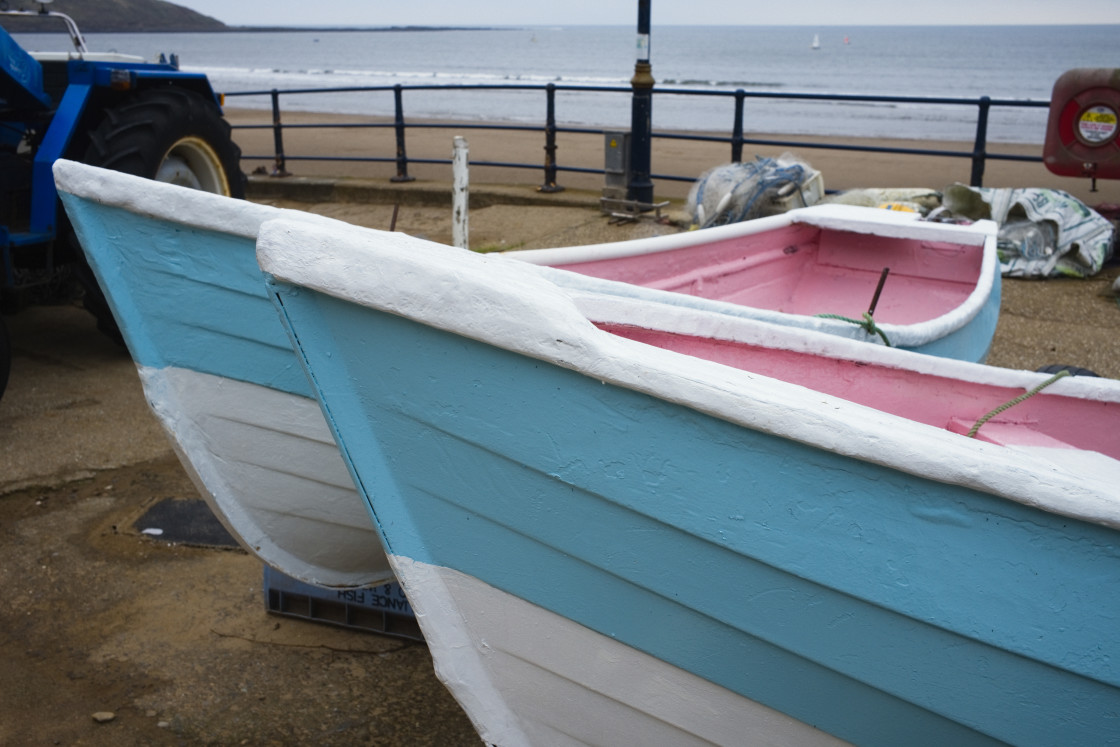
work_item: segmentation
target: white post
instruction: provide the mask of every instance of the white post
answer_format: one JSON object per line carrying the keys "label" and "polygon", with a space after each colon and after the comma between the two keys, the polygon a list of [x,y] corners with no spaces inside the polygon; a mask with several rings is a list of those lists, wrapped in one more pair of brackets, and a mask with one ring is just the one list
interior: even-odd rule
{"label": "white post", "polygon": [[453,140],[453,199],[452,242],[455,247],[469,249],[468,212],[469,184],[468,165],[468,157],[469,151],[466,139],[460,136],[455,136]]}

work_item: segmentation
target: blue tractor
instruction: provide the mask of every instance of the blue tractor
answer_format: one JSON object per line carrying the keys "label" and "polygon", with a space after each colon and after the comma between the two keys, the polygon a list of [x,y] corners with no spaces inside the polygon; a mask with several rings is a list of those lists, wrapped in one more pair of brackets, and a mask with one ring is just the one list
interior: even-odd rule
{"label": "blue tractor", "polygon": [[[217,97],[205,75],[180,71],[176,57],[150,62],[129,55],[90,53],[75,23],[67,15],[47,10],[48,0],[38,0],[38,10],[7,10],[5,0],[0,0],[0,24],[8,17],[30,16],[55,19],[66,27],[73,50],[56,53],[29,53],[0,25],[0,303],[0,312],[8,314],[33,303],[58,303],[81,297],[105,333],[119,337],[109,308],[86,263],[58,199],[51,170],[55,159],[63,158],[233,197],[244,197],[245,179],[240,170],[240,150],[232,140]],[[10,341],[0,316],[0,397],[6,387],[11,361]]]}

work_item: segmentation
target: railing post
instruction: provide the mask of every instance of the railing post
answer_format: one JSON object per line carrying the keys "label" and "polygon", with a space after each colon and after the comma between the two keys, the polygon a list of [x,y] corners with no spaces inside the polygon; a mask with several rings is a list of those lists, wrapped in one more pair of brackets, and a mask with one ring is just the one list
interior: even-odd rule
{"label": "railing post", "polygon": [[270,176],[277,177],[290,176],[286,169],[286,162],[283,145],[281,117],[279,99],[279,91],[272,88],[271,93],[275,158],[274,168]]}
{"label": "railing post", "polygon": [[745,93],[743,89],[737,89],[735,92],[735,110],[732,135],[731,140],[731,160],[734,164],[742,162],[743,137],[743,122]]}
{"label": "railing post", "polygon": [[546,193],[553,193],[563,191],[564,187],[557,185],[557,177],[556,154],[557,149],[556,140],[555,95],[555,84],[549,82],[546,87],[546,121],[545,130],[546,140],[545,149],[544,182],[537,190]]}
{"label": "railing post", "polygon": [[651,0],[638,0],[637,48],[637,59],[632,80],[630,181],[628,187],[628,198],[634,202],[650,205],[653,201],[654,187],[651,178],[651,126],[652,90],[655,84],[650,59],[650,32]]}
{"label": "railing post", "polygon": [[415,180],[407,173],[407,159],[405,145],[405,124],[403,110],[402,84],[395,84],[394,89],[395,115],[396,152],[397,175],[391,178],[391,182],[409,182]]}
{"label": "railing post", "polygon": [[988,119],[990,107],[990,97],[984,95],[979,102],[977,129],[973,152],[970,185],[974,187],[981,187],[985,168],[986,154],[986,139]]}

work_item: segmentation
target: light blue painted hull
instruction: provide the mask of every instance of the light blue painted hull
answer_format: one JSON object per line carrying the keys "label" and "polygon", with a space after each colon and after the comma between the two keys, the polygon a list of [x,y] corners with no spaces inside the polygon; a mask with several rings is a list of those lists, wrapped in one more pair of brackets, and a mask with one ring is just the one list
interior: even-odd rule
{"label": "light blue painted hull", "polygon": [[138,365],[154,368],[178,367],[231,378],[306,397],[313,396],[289,342],[263,290],[262,275],[254,257],[255,239],[160,219],[62,192],[61,197],[90,263],[112,309],[129,350]]}
{"label": "light blue painted hull", "polygon": [[1043,511],[976,489],[910,474],[754,429],[563,366],[303,288],[269,281],[342,449],[391,554],[459,571],[843,739],[864,745],[1105,744],[1120,740],[1120,597],[1120,535],[1116,529]]}
{"label": "light blue painted hull", "polygon": [[[61,183],[60,195],[130,352],[139,369],[147,397],[185,467],[217,516],[245,548],[282,572],[307,582],[328,586],[351,587],[380,583],[393,578],[364,503],[357,495],[286,334],[266,294],[255,251],[255,226],[284,212],[66,163],[61,172],[95,180],[94,185]],[[129,198],[140,190],[162,195],[154,206],[164,214],[138,208]],[[218,223],[241,216],[241,234],[207,228],[199,214]],[[97,185],[105,185],[106,196],[97,192]]]}

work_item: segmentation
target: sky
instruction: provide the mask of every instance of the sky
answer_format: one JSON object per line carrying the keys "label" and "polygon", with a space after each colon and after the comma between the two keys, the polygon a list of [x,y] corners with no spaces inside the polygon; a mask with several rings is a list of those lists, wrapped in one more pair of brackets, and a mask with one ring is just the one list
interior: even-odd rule
{"label": "sky", "polygon": [[[785,25],[812,26],[1046,24],[1120,24],[1120,0],[936,0],[926,3],[891,0],[798,0],[794,2],[764,2],[760,0],[662,0],[651,3],[651,22],[654,29],[659,25]],[[635,25],[637,20],[637,0],[565,0],[561,2],[512,2],[508,0],[416,0],[409,2],[389,2],[374,0],[332,0],[316,2],[297,0],[170,0],[231,25],[294,26],[490,26]]]}

